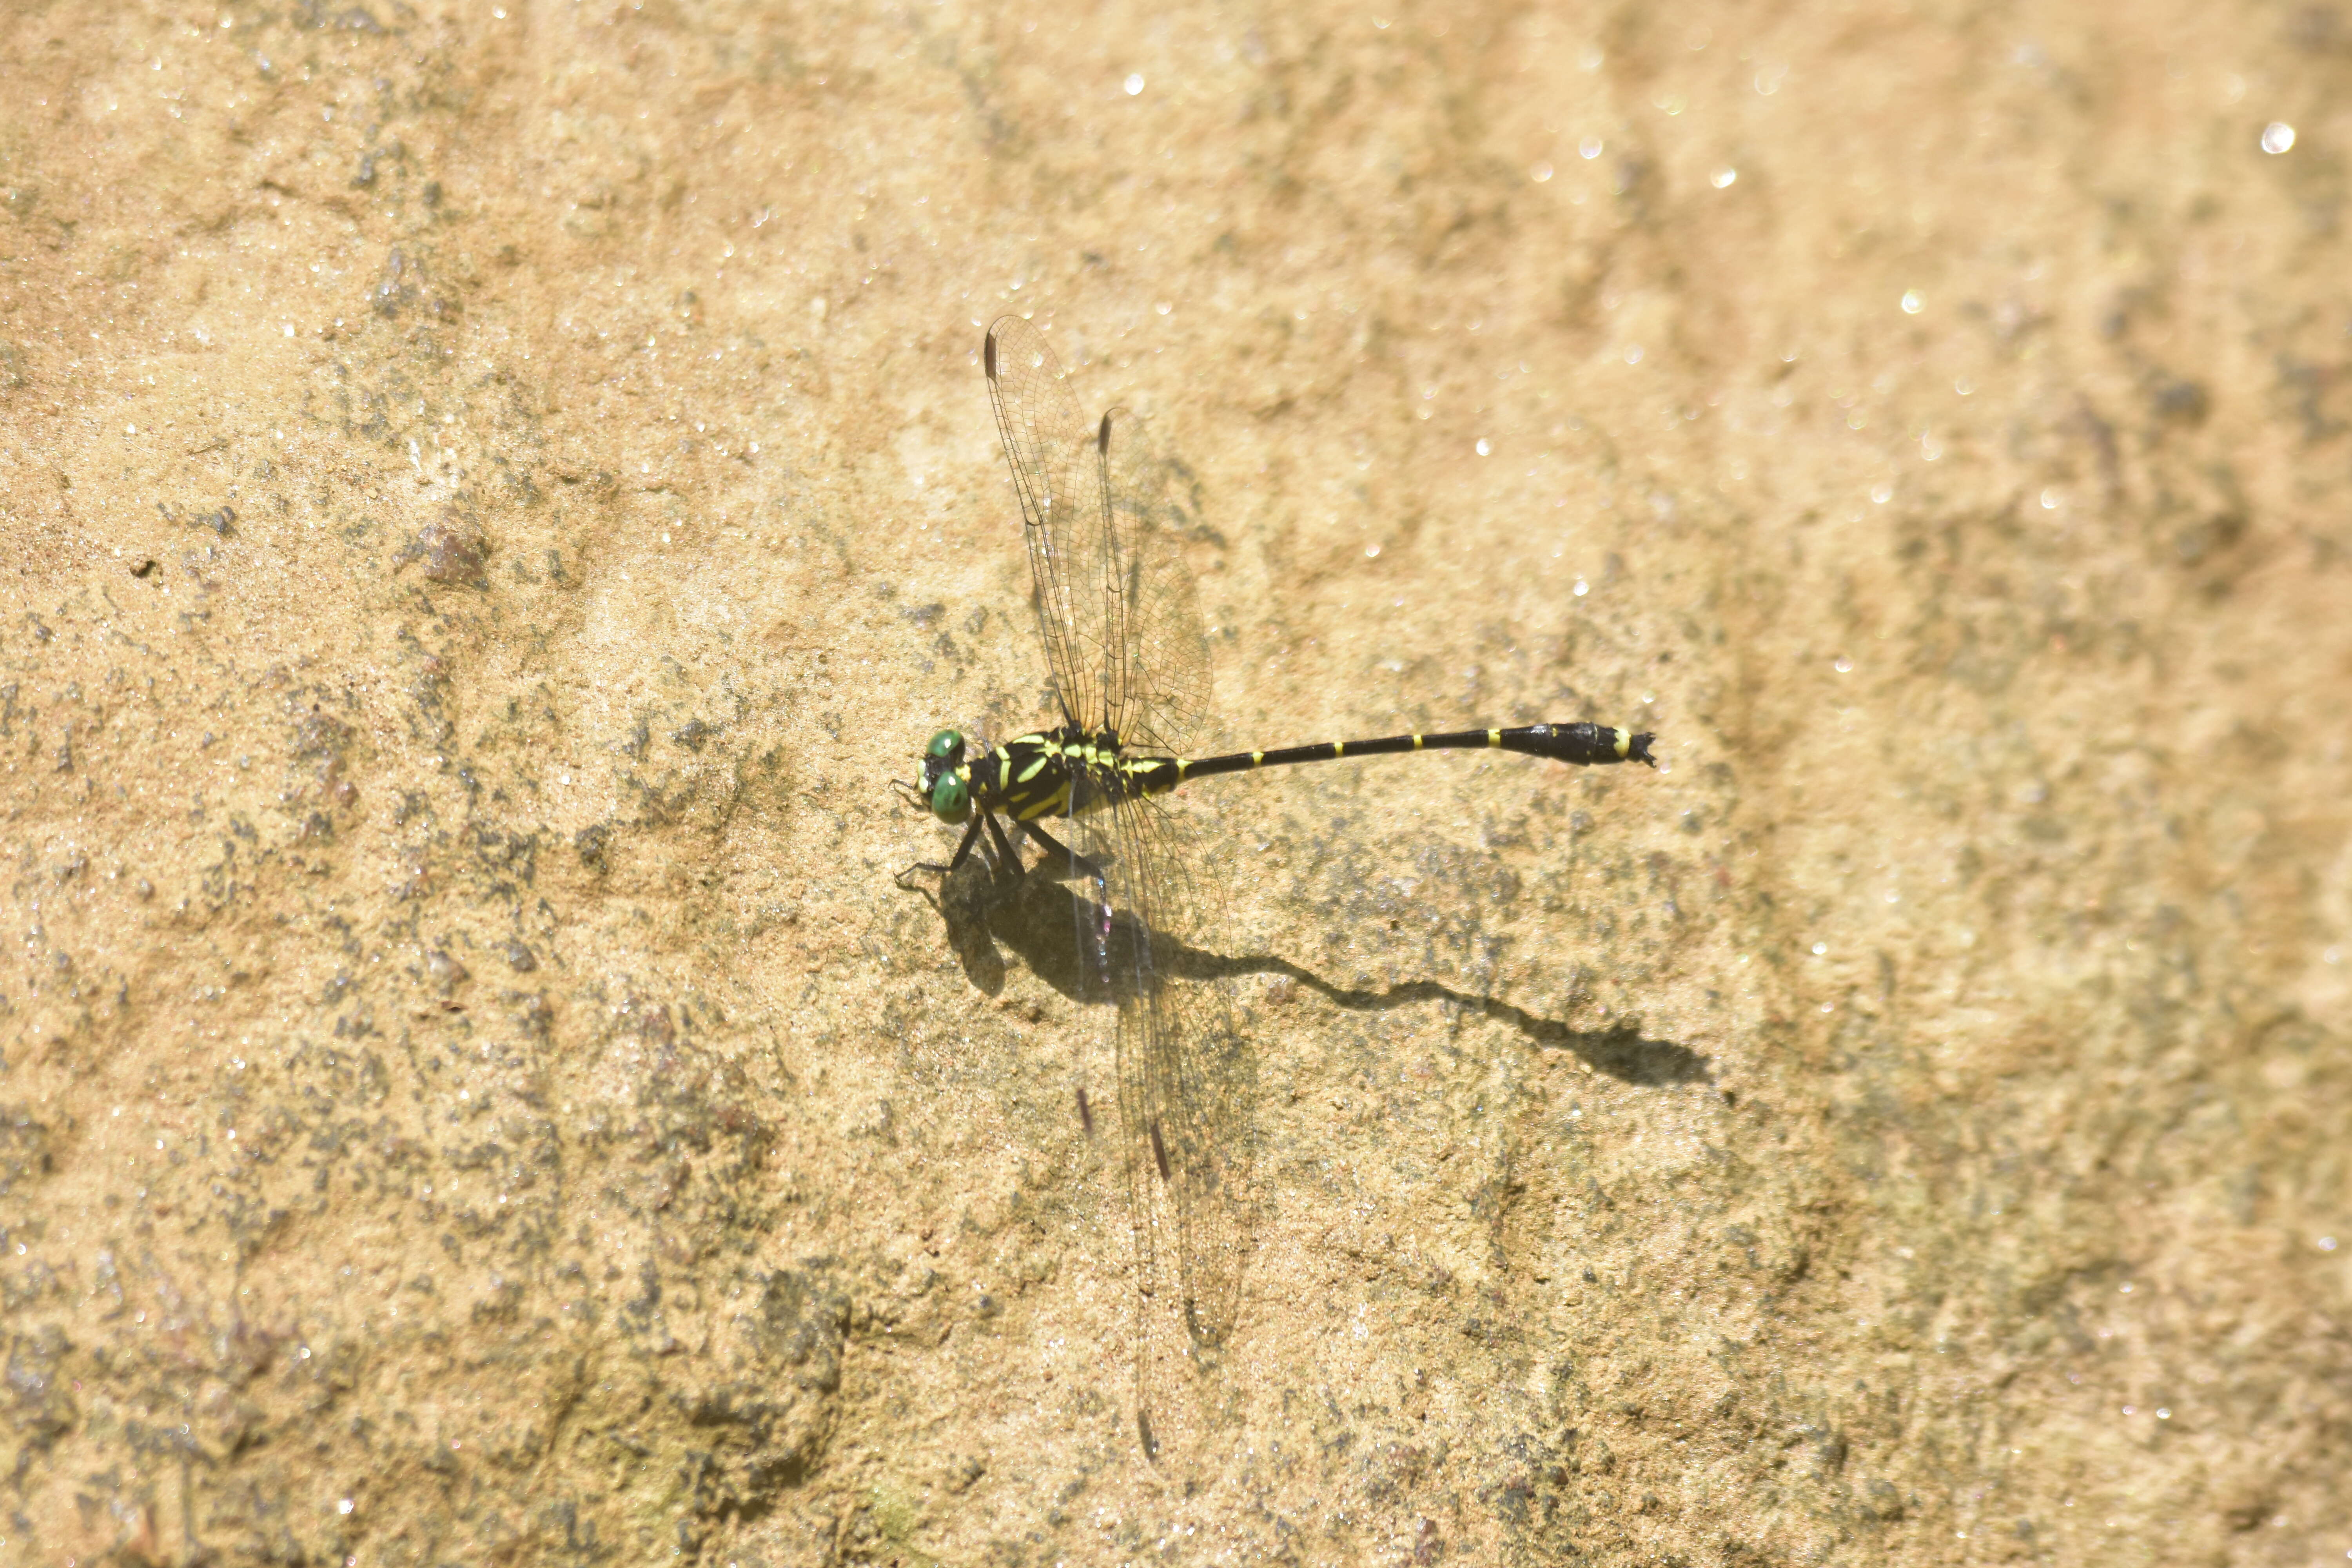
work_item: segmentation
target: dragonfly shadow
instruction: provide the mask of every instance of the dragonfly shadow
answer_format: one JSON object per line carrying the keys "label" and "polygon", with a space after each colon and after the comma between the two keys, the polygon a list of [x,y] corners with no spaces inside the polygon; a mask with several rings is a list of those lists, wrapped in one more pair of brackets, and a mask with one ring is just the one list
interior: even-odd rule
{"label": "dragonfly shadow", "polygon": [[[1103,933],[1108,964],[1085,963],[1078,934],[1081,914],[1094,909],[1042,865],[1023,874],[982,863],[984,857],[976,854],[942,881],[934,901],[958,960],[975,987],[992,997],[1001,993],[1006,965],[999,943],[1017,956],[1035,975],[1067,998],[1089,1005],[1117,1005],[1134,990],[1138,970],[1132,956],[1144,928],[1130,914],[1115,913]],[[1196,961],[1204,956],[1161,935],[1150,946],[1166,973],[1184,979],[1217,978],[1218,973],[1202,968]]]}
{"label": "dragonfly shadow", "polygon": [[[1287,978],[1345,1010],[1369,1013],[1441,1003],[1475,1013],[1514,1029],[1539,1049],[1570,1051],[1595,1072],[1648,1088],[1709,1081],[1709,1058],[1675,1041],[1643,1036],[1636,1020],[1599,1030],[1580,1029],[1492,997],[1468,994],[1434,981],[1414,981],[1381,988],[1342,987],[1278,955],[1223,955],[1158,935],[1151,943],[1160,971],[1175,979],[1211,980],[1262,974]],[[1086,902],[1066,885],[1036,869],[1024,876],[985,864],[977,854],[942,882],[935,900],[953,951],[975,987],[992,997],[1003,988],[1006,963],[999,943],[1057,992],[1084,1005],[1110,1005],[1121,999],[1118,981],[1109,985],[1082,960],[1078,932]],[[1139,928],[1131,916],[1115,914],[1107,935],[1115,958],[1136,941]],[[1113,974],[1132,975],[1133,964],[1113,962]]]}
{"label": "dragonfly shadow", "polygon": [[1637,1021],[1628,1020],[1603,1030],[1581,1030],[1490,997],[1464,993],[1433,981],[1410,982],[1377,990],[1337,987],[1278,958],[1256,962],[1254,971],[1288,976],[1342,1008],[1353,1011],[1381,1011],[1400,1006],[1442,1003],[1476,1013],[1515,1029],[1539,1049],[1570,1051],[1593,1070],[1630,1084],[1651,1087],[1709,1081],[1708,1058],[1674,1041],[1643,1037]]}

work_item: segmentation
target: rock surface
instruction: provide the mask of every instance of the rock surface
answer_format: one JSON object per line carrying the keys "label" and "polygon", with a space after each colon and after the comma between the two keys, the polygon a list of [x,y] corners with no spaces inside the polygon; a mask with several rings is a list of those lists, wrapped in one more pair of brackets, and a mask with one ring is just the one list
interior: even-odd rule
{"label": "rock surface", "polygon": [[[2352,21],[2336,6],[2107,6],[1115,9],[358,5],[16,7],[0,49],[0,815],[9,955],[0,969],[0,1563],[1982,1562],[2300,1564],[2352,1550],[2352,300],[2344,267]],[[1132,404],[1181,464],[1227,740],[1258,744],[1552,718],[1654,728],[1666,769],[1580,772],[1473,753],[1196,785],[1255,1090],[1235,1126],[1259,1172],[1236,1333],[1198,1369],[1171,1451],[1148,1464],[1134,1436],[1128,1215],[1109,1141],[1081,1127],[1076,1090],[1112,1081],[1106,1010],[1074,999],[1011,905],[954,922],[892,877],[950,841],[888,791],[940,724],[1003,735],[1045,711],[1024,561],[977,363],[982,325],[1009,310],[1045,324],[1090,408]]]}

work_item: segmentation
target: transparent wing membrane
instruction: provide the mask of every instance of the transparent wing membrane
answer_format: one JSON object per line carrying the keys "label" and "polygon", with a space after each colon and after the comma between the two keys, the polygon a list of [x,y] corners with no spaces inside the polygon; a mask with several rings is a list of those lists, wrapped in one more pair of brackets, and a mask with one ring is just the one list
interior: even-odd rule
{"label": "transparent wing membrane", "polygon": [[1007,458],[1023,510],[1037,615],[1059,700],[1069,721],[1091,731],[1102,726],[1108,704],[1107,683],[1117,643],[1111,626],[1111,600],[1118,588],[1108,533],[1102,464],[1094,429],[1083,423],[1059,363],[1034,326],[1010,315],[991,327],[983,362]]}
{"label": "transparent wing membrane", "polygon": [[[1078,894],[1076,941],[1087,987],[1117,1005],[1117,1142],[1133,1237],[1136,1317],[1133,1342],[1139,1434],[1150,1452],[1189,1440],[1202,1409],[1193,1376],[1233,1331],[1254,1194],[1249,1062],[1234,1030],[1224,985],[1189,942],[1218,926],[1215,893],[1192,875],[1197,856],[1189,822],[1154,799],[1116,798],[1100,808],[1056,823],[1075,860],[1063,870]],[[1122,409],[1085,426],[1051,349],[1030,323],[1006,317],[991,329],[986,363],[1008,458],[1022,501],[1042,632],[1066,716],[1090,732],[1113,731],[1124,751],[1181,755],[1202,739],[1209,701],[1209,665],[1190,572],[1181,555],[1188,520],[1139,419]],[[1107,780],[1094,793],[1118,796]]]}
{"label": "transparent wing membrane", "polygon": [[1143,420],[1122,408],[1106,416],[1101,430],[1111,555],[1118,581],[1115,637],[1124,679],[1111,694],[1110,721],[1127,749],[1176,755],[1196,753],[1206,740],[1211,696],[1210,665],[1191,570],[1181,552],[1190,520],[1175,492],[1173,466],[1154,447]]}

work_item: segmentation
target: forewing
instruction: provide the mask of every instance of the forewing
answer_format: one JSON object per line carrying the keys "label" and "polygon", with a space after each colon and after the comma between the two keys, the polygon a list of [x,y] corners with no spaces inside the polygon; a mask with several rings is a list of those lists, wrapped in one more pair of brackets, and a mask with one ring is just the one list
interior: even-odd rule
{"label": "forewing", "polygon": [[1115,591],[1111,597],[1110,637],[1115,654],[1108,692],[1110,724],[1129,748],[1177,755],[1196,755],[1208,731],[1212,674],[1185,542],[1196,526],[1183,474],[1152,442],[1144,421],[1126,409],[1108,414],[1098,428],[1106,493],[1109,501],[1108,539]]}
{"label": "forewing", "polygon": [[1023,508],[1035,604],[1057,693],[1067,719],[1091,730],[1101,726],[1109,703],[1106,675],[1119,647],[1109,627],[1115,585],[1098,436],[1081,417],[1061,366],[1038,330],[1017,316],[1005,316],[989,329],[982,361],[1013,479]]}

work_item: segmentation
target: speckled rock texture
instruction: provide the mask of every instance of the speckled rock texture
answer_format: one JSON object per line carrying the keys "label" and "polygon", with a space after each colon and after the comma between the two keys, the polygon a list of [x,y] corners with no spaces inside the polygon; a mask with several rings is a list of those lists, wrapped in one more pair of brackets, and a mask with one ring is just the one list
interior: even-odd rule
{"label": "speckled rock texture", "polygon": [[[2309,1564],[2352,1549],[2352,13],[2336,5],[1085,6],[357,4],[12,5],[0,19],[0,1564],[1776,1563]],[[1140,409],[1185,478],[1223,739],[1246,745],[1573,718],[1655,730],[1663,769],[1578,770],[1480,753],[1323,766],[1188,789],[1248,1072],[1231,1130],[1255,1166],[1235,1332],[1193,1369],[1158,1463],[1137,1442],[1129,1212],[1108,1128],[1108,1016],[1056,968],[1050,889],[894,879],[954,840],[889,791],[942,724],[1002,737],[1047,713],[1024,555],[978,363],[982,326],[1011,310],[1043,326],[1087,406]]]}

